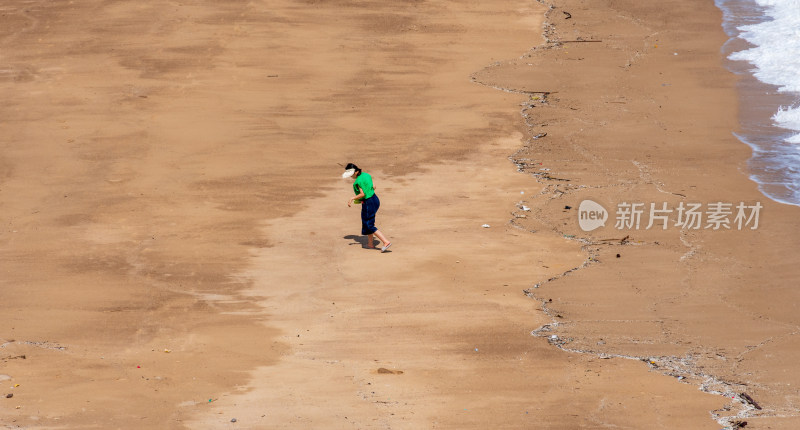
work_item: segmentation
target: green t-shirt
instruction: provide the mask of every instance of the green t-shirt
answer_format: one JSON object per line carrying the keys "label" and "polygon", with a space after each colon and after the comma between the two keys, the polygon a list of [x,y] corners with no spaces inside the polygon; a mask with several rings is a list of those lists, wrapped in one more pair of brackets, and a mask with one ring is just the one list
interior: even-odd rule
{"label": "green t-shirt", "polygon": [[365,197],[361,200],[371,198],[374,194],[374,189],[372,179],[368,173],[362,172],[355,180],[353,187],[354,192],[357,196],[363,190]]}

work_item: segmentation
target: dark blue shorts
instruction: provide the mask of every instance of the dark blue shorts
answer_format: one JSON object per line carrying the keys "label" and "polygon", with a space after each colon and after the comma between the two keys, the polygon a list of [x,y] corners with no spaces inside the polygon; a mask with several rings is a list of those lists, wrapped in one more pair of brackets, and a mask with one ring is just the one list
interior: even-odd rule
{"label": "dark blue shorts", "polygon": [[361,215],[362,227],[361,235],[367,235],[372,234],[378,230],[375,224],[375,220],[376,214],[380,206],[380,202],[376,194],[371,197],[362,201]]}

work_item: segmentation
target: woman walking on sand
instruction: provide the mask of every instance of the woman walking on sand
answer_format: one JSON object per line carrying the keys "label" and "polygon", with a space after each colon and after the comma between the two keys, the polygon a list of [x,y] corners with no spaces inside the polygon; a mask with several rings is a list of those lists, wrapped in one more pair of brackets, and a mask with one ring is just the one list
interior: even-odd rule
{"label": "woman walking on sand", "polygon": [[375,195],[374,188],[371,176],[367,173],[365,173],[353,163],[348,163],[342,176],[344,178],[354,178],[353,189],[355,197],[349,199],[347,203],[349,208],[353,204],[361,204],[362,235],[367,235],[368,239],[367,247],[371,249],[375,249],[373,235],[378,237],[382,244],[381,251],[384,252],[391,246],[391,242],[380,232],[375,225],[375,220],[376,214],[380,206],[380,202],[377,195]]}

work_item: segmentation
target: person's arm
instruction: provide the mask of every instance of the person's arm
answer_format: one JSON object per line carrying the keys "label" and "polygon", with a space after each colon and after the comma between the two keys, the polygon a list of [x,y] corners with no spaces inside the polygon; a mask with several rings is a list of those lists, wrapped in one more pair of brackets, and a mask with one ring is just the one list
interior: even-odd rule
{"label": "person's arm", "polygon": [[359,187],[360,193],[352,198],[348,200],[347,205],[348,203],[348,207],[350,207],[352,203],[356,200],[361,199],[365,197],[365,194],[363,190]]}

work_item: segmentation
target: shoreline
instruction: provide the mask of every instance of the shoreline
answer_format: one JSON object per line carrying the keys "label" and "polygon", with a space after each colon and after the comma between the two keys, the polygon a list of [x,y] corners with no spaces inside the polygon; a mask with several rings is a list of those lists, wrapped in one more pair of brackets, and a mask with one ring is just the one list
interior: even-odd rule
{"label": "shoreline", "polygon": [[[665,354],[663,349],[620,344],[608,346],[614,342],[608,341],[607,337],[615,337],[615,332],[596,331],[597,327],[592,327],[592,322],[584,324],[583,328],[574,328],[577,324],[571,321],[568,309],[577,311],[583,296],[573,296],[580,290],[586,290],[578,285],[578,281],[570,282],[569,275],[578,270],[590,271],[592,269],[589,265],[600,260],[607,262],[613,262],[613,253],[618,252],[615,257],[620,258],[620,253],[628,245],[652,246],[661,247],[665,245],[669,246],[669,239],[665,236],[651,232],[627,231],[621,232],[617,235],[626,237],[616,246],[610,246],[606,239],[601,239],[602,235],[613,234],[613,230],[605,229],[599,236],[597,232],[589,233],[581,232],[572,226],[562,228],[553,226],[555,222],[564,220],[563,216],[555,215],[556,205],[552,205],[548,214],[551,220],[551,225],[555,230],[574,241],[581,243],[588,256],[586,263],[582,266],[573,269],[558,277],[549,279],[547,283],[554,281],[560,283],[559,287],[571,289],[561,301],[563,304],[542,298],[542,292],[538,289],[546,284],[541,283],[525,291],[529,296],[542,304],[542,308],[551,316],[552,322],[541,327],[534,331],[537,336],[548,337],[550,342],[563,350],[602,357],[622,357],[645,362],[650,369],[675,378],[684,383],[688,382],[697,385],[704,391],[720,395],[734,400],[731,405],[716,411],[712,411],[712,416],[722,425],[735,427],[736,423],[741,423],[748,419],[756,419],[750,422],[751,425],[766,425],[779,423],[781,419],[787,420],[781,425],[792,425],[788,423],[797,421],[799,410],[795,408],[783,409],[775,405],[764,408],[771,411],[767,412],[753,406],[752,397],[746,396],[748,383],[738,381],[747,381],[749,377],[722,371],[717,365],[713,371],[701,370],[709,367],[702,358],[698,358],[698,351],[704,348],[685,349],[680,347],[673,348],[673,352]],[[670,199],[675,202],[675,196],[681,197],[681,200],[691,201],[694,197],[684,189],[679,191],[665,182],[659,181],[649,170],[656,170],[660,167],[657,158],[644,171],[638,163],[634,163],[639,170],[639,176],[649,184],[653,184],[659,194],[671,194]],[[710,236],[704,235],[697,240],[690,232],[688,236],[685,232],[680,234],[679,241],[672,240],[688,248],[687,252],[677,260],[681,262],[687,259],[697,258],[695,254],[704,253],[703,248],[714,242]],[[574,197],[570,198],[570,192],[579,194],[582,190],[559,190],[558,182],[552,181],[550,177],[551,173],[544,175],[534,172],[533,174],[539,182],[556,190],[560,194],[549,197],[577,208],[579,201]],[[795,208],[789,207],[781,207],[782,203],[772,201],[767,197],[757,192],[746,200],[768,200],[771,207],[783,213],[791,214]],[[661,330],[667,339],[656,340],[659,336],[652,336],[658,333],[647,329],[633,332],[650,339],[644,343],[652,341],[657,342],[669,341],[669,332],[676,328],[668,329],[664,326]],[[553,2],[560,7],[552,8],[549,13],[558,13],[554,10],[566,8],[571,2]],[[609,305],[603,313],[615,313],[622,310],[619,306]],[[672,314],[663,314],[660,318],[674,318],[680,314],[680,309],[674,309]],[[658,302],[660,293],[646,290],[645,294]],[[549,202],[540,202],[539,206],[533,204],[534,209],[546,211]],[[531,164],[524,163],[516,163],[525,171],[531,171]],[[584,283],[597,282],[598,277],[592,278],[587,274],[583,281]],[[547,136],[543,136],[541,145],[547,147],[546,139],[554,133],[548,132]],[[720,357],[735,358],[729,353],[715,353]],[[788,350],[782,350],[782,353],[797,354],[793,347]],[[677,346],[684,342],[678,338],[670,341]],[[636,242],[641,237],[631,237],[638,234],[645,236],[647,240]],[[791,215],[787,215],[788,219],[779,220],[779,222],[788,222],[791,226]],[[600,283],[610,274],[606,273],[599,276]],[[556,170],[553,174],[563,180],[564,176]],[[594,198],[604,193],[594,192],[589,196]],[[781,369],[770,369],[770,371],[786,372],[787,368]],[[559,294],[555,290],[543,293],[548,295]],[[657,270],[659,265],[650,263],[645,267],[650,266]],[[564,170],[580,171],[580,168],[571,167]],[[722,58],[716,68],[722,68],[727,71],[722,64]],[[680,319],[676,319],[675,327],[681,327]],[[579,302],[571,302],[570,296],[578,298]],[[766,342],[772,342],[774,338],[769,334]],[[600,314],[590,312],[590,314],[599,316],[598,322],[602,321]],[[548,306],[555,307],[560,310],[549,311]],[[671,355],[682,349],[686,352],[676,355]],[[770,333],[770,328],[762,327],[765,333]],[[755,380],[750,379],[755,385],[764,387]],[[736,413],[731,413],[730,408],[739,408]],[[675,166],[667,164],[671,170],[678,170]],[[559,325],[565,325],[569,328],[559,330]],[[743,152],[741,147],[734,152],[739,153]],[[725,342],[725,339],[720,339],[714,343]],[[672,185],[679,185],[680,181],[674,181]],[[593,338],[596,342],[596,346],[589,340]],[[722,32],[723,27],[719,26],[718,33]],[[738,158],[744,162],[750,158]],[[783,392],[790,396],[791,390]],[[700,282],[695,281],[696,285],[704,285]],[[642,290],[637,289],[638,294],[642,294]],[[783,318],[789,317],[787,314],[783,314]],[[635,318],[628,322],[637,322]],[[598,200],[608,207],[603,200]],[[646,194],[640,190],[636,190],[640,193]],[[636,303],[642,303],[640,298]],[[630,297],[624,295],[616,297]],[[653,311],[658,308],[652,306]],[[748,351],[752,347],[745,347]],[[770,394],[777,394],[773,390]],[[791,244],[791,239],[786,244]],[[744,180],[750,180],[746,176]],[[686,277],[682,282],[686,283]],[[688,295],[685,291],[682,295]],[[553,32],[558,32],[556,28]],[[742,182],[740,178],[737,182]],[[745,375],[753,375],[749,373]]]}
{"label": "shoreline", "polygon": [[[794,134],[789,130],[778,126],[773,119],[778,109],[796,104],[799,95],[792,93],[780,93],[777,86],[765,83],[757,79],[751,72],[753,64],[742,60],[732,60],[728,58],[732,53],[742,51],[754,46],[739,37],[738,26],[764,22],[763,8],[750,4],[743,5],[737,2],[723,1],[718,6],[723,12],[723,28],[730,39],[723,45],[721,51],[725,58],[726,67],[740,78],[737,86],[740,94],[740,126],[736,133],[737,138],[753,149],[753,154],[747,164],[748,174],[758,185],[760,190],[769,198],[780,203],[796,206],[800,205],[790,194],[793,190],[785,184],[792,178],[786,176],[785,170],[790,170],[797,158],[791,147],[784,139]],[[747,8],[759,8],[758,15]]]}

